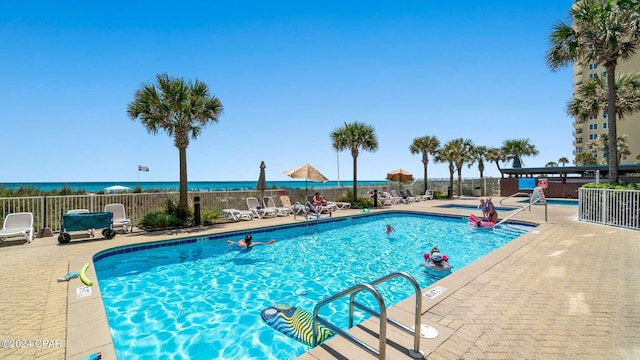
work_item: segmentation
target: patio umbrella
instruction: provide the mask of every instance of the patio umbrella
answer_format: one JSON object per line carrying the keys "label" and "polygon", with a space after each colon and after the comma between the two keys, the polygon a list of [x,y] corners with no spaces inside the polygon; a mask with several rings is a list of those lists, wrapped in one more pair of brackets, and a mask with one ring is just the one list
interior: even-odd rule
{"label": "patio umbrella", "polygon": [[264,190],[267,188],[266,183],[266,177],[265,172],[266,166],[264,162],[265,161],[261,161],[260,168],[260,172],[258,181],[257,186],[257,190],[261,191],[261,198],[264,198]]}
{"label": "patio umbrella", "polygon": [[309,164],[306,164],[291,170],[285,171],[283,173],[288,176],[292,178],[302,179],[303,177],[305,180],[305,195],[307,195],[308,188],[307,183],[308,180],[315,181],[328,182],[329,180],[315,168]]}
{"label": "patio umbrella", "polygon": [[412,174],[407,171],[403,169],[399,168],[388,173],[386,179],[392,181],[396,181],[400,183],[414,180],[414,178]]}

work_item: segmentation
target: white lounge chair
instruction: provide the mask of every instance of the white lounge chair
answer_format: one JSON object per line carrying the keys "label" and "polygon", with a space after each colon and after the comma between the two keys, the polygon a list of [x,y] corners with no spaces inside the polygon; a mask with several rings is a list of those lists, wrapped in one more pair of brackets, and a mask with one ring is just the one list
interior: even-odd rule
{"label": "white lounge chair", "polygon": [[410,202],[409,200],[404,198],[398,194],[398,192],[394,189],[395,190],[391,190],[391,195],[395,198],[397,199],[398,203],[402,203],[407,204]]}
{"label": "white lounge chair", "polygon": [[0,242],[10,238],[25,238],[30,243],[33,238],[33,214],[29,212],[22,212],[18,213],[10,213],[5,217],[3,227],[0,231]]}
{"label": "white lounge chair", "polygon": [[273,198],[273,197],[269,196],[265,196],[264,198],[263,196],[263,202],[264,208],[269,209],[275,209],[276,211],[276,216],[287,216],[291,214],[291,210],[287,207],[277,207]]}
{"label": "white lounge chair", "polygon": [[306,216],[307,214],[307,208],[303,205],[299,203],[293,204],[291,202],[290,197],[286,195],[281,195],[280,198],[281,205],[290,209],[294,216],[294,218],[298,215],[302,215]]}
{"label": "white lounge chair", "polygon": [[383,192],[385,199],[387,199],[394,205],[402,203],[402,198],[396,197],[395,197],[391,194],[389,192],[385,191],[386,192]]}
{"label": "white lounge chair", "polygon": [[104,212],[109,212],[113,213],[112,225],[112,229],[117,228],[123,228],[125,233],[131,231],[132,227],[131,219],[126,218],[124,206],[123,204],[113,203],[115,204],[107,204],[104,208]]}
{"label": "white lounge chair", "polygon": [[277,214],[277,210],[270,208],[263,208],[260,203],[256,197],[246,197],[246,203],[249,211],[252,211],[258,218],[269,217],[276,217]]}
{"label": "white lounge chair", "polygon": [[242,219],[247,220],[253,220],[254,214],[253,212],[248,210],[228,209],[223,209],[223,213],[226,213],[230,219],[235,220],[233,221],[238,221]]}
{"label": "white lounge chair", "polygon": [[434,191],[432,190],[427,190],[423,196],[424,199],[427,200],[433,200],[434,198]]}

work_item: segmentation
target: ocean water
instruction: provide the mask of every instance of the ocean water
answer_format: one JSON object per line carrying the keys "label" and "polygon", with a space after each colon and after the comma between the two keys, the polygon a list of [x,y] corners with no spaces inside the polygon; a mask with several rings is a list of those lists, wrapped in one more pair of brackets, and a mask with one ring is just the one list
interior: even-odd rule
{"label": "ocean water", "polygon": [[[76,190],[84,190],[88,192],[98,192],[104,190],[105,188],[117,185],[128,187],[134,190],[138,185],[143,190],[157,189],[158,190],[179,190],[179,182],[174,182],[37,182],[15,183],[0,183],[0,186],[8,189],[15,189],[23,186],[38,189],[44,191],[59,190],[66,187]],[[188,183],[189,191],[214,191],[237,190],[249,190],[256,189],[257,181],[197,181]],[[274,188],[305,189],[305,181],[295,180],[296,181],[267,181],[267,189]],[[308,181],[307,187],[317,189],[341,187],[353,187],[353,181],[329,181],[325,183]],[[358,181],[358,186],[366,186],[387,185],[391,183],[386,180],[374,180],[372,181]]]}

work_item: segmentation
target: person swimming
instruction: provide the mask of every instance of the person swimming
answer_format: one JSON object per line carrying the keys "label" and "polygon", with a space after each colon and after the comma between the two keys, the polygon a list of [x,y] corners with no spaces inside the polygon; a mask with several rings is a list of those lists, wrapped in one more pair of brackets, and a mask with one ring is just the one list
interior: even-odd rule
{"label": "person swimming", "polygon": [[386,227],[385,231],[387,235],[391,235],[392,232],[396,230],[389,224],[387,224]]}
{"label": "person swimming", "polygon": [[271,240],[265,243],[266,242],[253,242],[252,239],[252,235],[248,234],[247,234],[244,239],[239,240],[238,242],[234,242],[230,240],[226,243],[230,245],[232,244],[236,244],[240,247],[243,248],[247,248],[247,249],[257,245],[269,245],[274,243],[276,239],[271,239]]}
{"label": "person swimming", "polygon": [[451,269],[451,265],[447,262],[448,258],[444,255],[439,252],[433,252],[427,261],[427,262],[423,265],[429,269],[437,271],[446,271]]}

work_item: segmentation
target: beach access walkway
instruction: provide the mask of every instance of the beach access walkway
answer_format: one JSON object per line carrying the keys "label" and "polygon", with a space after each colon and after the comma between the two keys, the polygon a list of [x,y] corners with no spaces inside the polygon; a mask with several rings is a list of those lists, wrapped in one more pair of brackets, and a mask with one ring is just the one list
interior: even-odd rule
{"label": "beach access walkway", "polygon": [[[430,359],[640,359],[640,354],[640,260],[640,232],[580,222],[576,222],[577,208],[569,206],[549,206],[547,223],[540,206],[520,214],[514,219],[539,223],[537,228],[425,289],[424,293],[437,286],[444,290],[434,297],[423,296],[422,322],[437,329],[440,335],[434,339],[421,339],[421,348]],[[103,309],[88,309],[80,317],[69,304],[79,282],[58,282],[57,278],[91,260],[98,251],[123,245],[303,221],[290,216],[273,219],[259,219],[219,225],[190,232],[151,234],[138,231],[109,240],[77,241],[59,246],[55,237],[35,239],[31,244],[8,241],[0,245],[0,266],[4,274],[0,278],[0,359],[77,359],[100,350],[104,359],[116,359]],[[299,359],[373,359],[373,356],[340,337],[335,337],[304,355]],[[446,204],[476,204],[477,200],[458,199],[425,201],[389,207],[393,209],[444,213],[466,216],[471,210],[437,207]],[[410,359],[407,351],[413,344],[412,337],[388,326],[387,359]],[[349,330],[377,348],[377,321],[372,318]],[[389,315],[411,326],[413,299],[408,299],[389,310]],[[334,216],[358,215],[358,210],[335,211]],[[95,279],[92,265],[88,275]]]}

